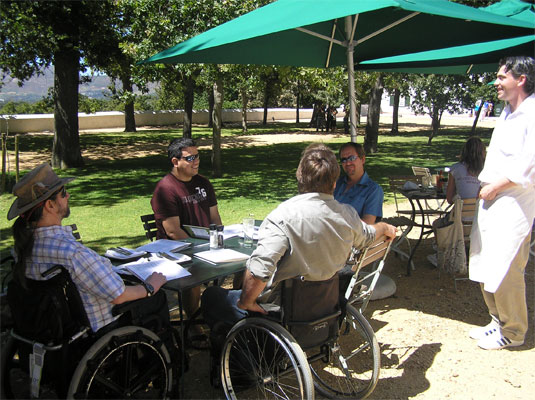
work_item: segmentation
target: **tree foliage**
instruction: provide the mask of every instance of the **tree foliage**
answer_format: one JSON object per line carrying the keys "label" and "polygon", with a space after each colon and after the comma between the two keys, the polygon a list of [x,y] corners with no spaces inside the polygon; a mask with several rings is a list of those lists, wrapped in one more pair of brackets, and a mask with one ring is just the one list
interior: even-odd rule
{"label": "tree foliage", "polygon": [[78,123],[78,96],[79,72],[86,69],[85,60],[90,59],[92,54],[101,51],[110,32],[109,20],[113,15],[113,3],[109,1],[97,1],[83,0],[79,1],[3,1],[0,10],[0,67],[3,79],[7,74],[18,79],[21,85],[33,75],[42,73],[45,68],[54,65],[54,89],[55,131],[52,161],[53,166],[64,168],[83,165],[79,144]]}
{"label": "tree foliage", "polygon": [[471,107],[472,101],[470,94],[470,90],[472,83],[470,77],[459,75],[430,75],[412,75],[410,84],[413,95],[411,107],[416,114],[428,114],[432,119],[432,131],[429,138],[428,144],[431,144],[432,138],[438,134],[441,119],[444,112],[455,113],[459,113],[465,109]]}

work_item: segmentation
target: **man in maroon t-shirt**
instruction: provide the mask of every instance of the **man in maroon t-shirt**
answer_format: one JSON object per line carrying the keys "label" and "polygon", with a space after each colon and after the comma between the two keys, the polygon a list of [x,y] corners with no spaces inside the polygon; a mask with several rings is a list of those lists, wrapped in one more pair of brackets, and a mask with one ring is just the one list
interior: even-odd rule
{"label": "man in maroon t-shirt", "polygon": [[[179,240],[187,238],[188,234],[183,229],[183,224],[207,227],[211,224],[223,225],[218,210],[216,196],[212,185],[206,178],[198,174],[200,162],[199,153],[193,140],[188,138],[174,139],[168,147],[168,158],[172,166],[171,171],[157,184],[151,200],[151,205],[155,215],[155,219],[158,231],[157,238]],[[189,317],[199,308],[200,287],[196,287],[184,293],[184,308]]]}

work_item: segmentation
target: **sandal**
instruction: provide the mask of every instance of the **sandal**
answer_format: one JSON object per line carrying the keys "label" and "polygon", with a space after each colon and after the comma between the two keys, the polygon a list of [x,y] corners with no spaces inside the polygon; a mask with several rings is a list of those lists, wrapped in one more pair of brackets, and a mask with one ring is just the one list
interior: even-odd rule
{"label": "sandal", "polygon": [[205,334],[202,333],[198,334],[192,335],[188,337],[188,345],[197,350],[206,350],[210,348],[210,345],[208,337]]}

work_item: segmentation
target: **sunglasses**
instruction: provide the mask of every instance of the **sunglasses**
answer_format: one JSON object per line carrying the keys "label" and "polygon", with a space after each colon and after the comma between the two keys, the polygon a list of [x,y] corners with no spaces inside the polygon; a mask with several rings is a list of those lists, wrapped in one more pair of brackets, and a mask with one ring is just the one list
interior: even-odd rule
{"label": "sunglasses", "polygon": [[187,156],[181,157],[188,162],[191,162],[195,160],[200,157],[199,153],[198,153],[194,155]]}
{"label": "sunglasses", "polygon": [[65,198],[67,194],[66,188],[64,185],[63,187],[53,194],[56,195],[60,194],[62,198]]}
{"label": "sunglasses", "polygon": [[343,164],[347,162],[351,162],[357,160],[358,158],[358,156],[354,155],[352,155],[348,157],[344,157],[340,159],[341,163]]}

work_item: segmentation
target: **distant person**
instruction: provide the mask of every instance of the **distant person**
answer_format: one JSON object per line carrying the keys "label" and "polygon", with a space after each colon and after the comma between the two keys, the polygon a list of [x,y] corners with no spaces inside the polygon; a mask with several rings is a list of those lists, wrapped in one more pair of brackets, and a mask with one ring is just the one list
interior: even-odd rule
{"label": "distant person", "polygon": [[487,116],[489,108],[489,101],[485,101],[483,104],[481,111],[481,121],[485,120],[485,119]]}
{"label": "distant person", "polygon": [[[151,201],[151,205],[154,212],[157,229],[157,239],[181,240],[189,237],[182,225],[190,225],[207,227],[211,224],[222,225],[221,217],[218,210],[215,192],[209,180],[199,174],[200,158],[199,152],[194,141],[188,138],[180,138],[172,141],[168,148],[168,158],[171,165],[171,171],[157,183]],[[184,292],[184,309],[190,318],[199,307],[200,295],[200,286]],[[199,328],[197,334],[190,338],[194,347],[207,348],[207,338],[202,335]]]}
{"label": "distant person", "polygon": [[459,195],[461,199],[478,197],[480,183],[478,176],[482,169],[485,159],[485,146],[479,137],[471,137],[464,144],[459,162],[451,166],[448,180],[447,195],[447,200],[449,204],[453,204],[455,195]]}
{"label": "distant person", "polygon": [[532,57],[518,56],[500,60],[495,86],[499,99],[508,103],[500,116],[492,135],[483,169],[479,176],[482,186],[479,195],[479,203],[471,234],[469,278],[479,283],[491,318],[489,325],[472,329],[468,335],[477,341],[479,347],[490,350],[522,345],[525,341],[528,325],[524,272],[528,259],[531,232],[535,216],[535,62]]}
{"label": "distant person", "polygon": [[325,106],[321,104],[319,107],[319,110],[317,115],[316,124],[316,133],[319,130],[323,131],[325,127],[325,121],[326,115]]}
{"label": "distant person", "polygon": [[340,161],[345,174],[337,180],[334,192],[334,196],[336,200],[342,203],[351,205],[357,212],[362,220],[368,224],[372,224],[382,217],[382,209],[384,197],[384,193],[382,188],[370,178],[364,169],[366,158],[365,152],[361,144],[357,144],[352,142],[349,142],[341,146],[339,153]]}

